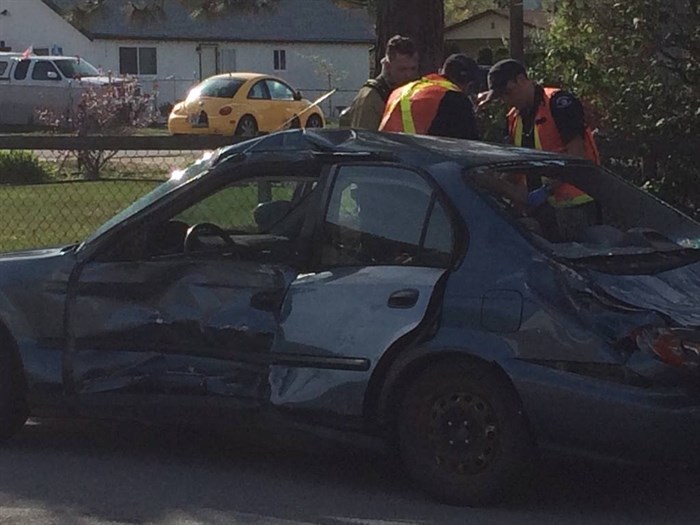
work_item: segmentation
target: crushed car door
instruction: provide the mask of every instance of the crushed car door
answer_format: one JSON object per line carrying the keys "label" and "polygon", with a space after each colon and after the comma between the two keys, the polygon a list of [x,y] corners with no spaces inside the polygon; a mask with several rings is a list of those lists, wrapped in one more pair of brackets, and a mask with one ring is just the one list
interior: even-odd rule
{"label": "crushed car door", "polygon": [[352,415],[361,414],[364,395],[370,375],[385,351],[400,339],[415,333],[431,309],[432,301],[441,279],[454,260],[455,242],[451,215],[429,179],[415,171],[391,164],[352,164],[335,168],[327,192],[325,212],[317,228],[316,245],[317,250],[316,271],[299,275],[291,284],[281,311],[280,326],[273,345],[274,355],[295,356],[296,363],[280,362],[271,369],[271,402],[276,405]]}
{"label": "crushed car door", "polygon": [[268,305],[281,302],[286,289],[297,273],[289,265],[294,253],[293,239],[262,232],[271,222],[294,211],[295,202],[304,200],[303,190],[309,183],[287,177],[282,181],[250,179],[226,185],[185,208],[141,227],[142,232],[129,232],[124,243],[85,265],[74,286],[69,318],[72,346],[67,353],[65,375],[68,389],[79,393],[98,392],[220,395],[251,399],[267,398],[269,372],[267,359],[277,325],[277,310]]}

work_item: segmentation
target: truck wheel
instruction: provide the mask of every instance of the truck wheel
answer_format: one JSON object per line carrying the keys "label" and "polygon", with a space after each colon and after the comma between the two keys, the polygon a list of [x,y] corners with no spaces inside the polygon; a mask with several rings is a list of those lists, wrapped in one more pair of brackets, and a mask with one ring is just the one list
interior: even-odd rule
{"label": "truck wheel", "polygon": [[5,345],[5,341],[0,340],[0,441],[5,441],[14,435],[22,428],[28,417],[29,412],[26,397],[26,390],[23,383],[20,367],[17,361]]}
{"label": "truck wheel", "polygon": [[435,364],[423,372],[408,388],[399,409],[398,430],[400,454],[410,476],[415,482],[436,499],[449,504],[464,506],[479,506],[497,503],[521,487],[534,459],[534,445],[520,403],[511,386],[486,366],[464,361]]}

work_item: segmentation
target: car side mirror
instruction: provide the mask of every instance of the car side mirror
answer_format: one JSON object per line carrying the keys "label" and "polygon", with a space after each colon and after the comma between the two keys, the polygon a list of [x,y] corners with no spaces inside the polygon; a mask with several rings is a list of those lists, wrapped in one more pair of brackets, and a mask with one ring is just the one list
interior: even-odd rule
{"label": "car side mirror", "polygon": [[294,93],[294,97],[293,97],[295,101],[301,101],[303,97],[302,98],[302,93],[299,91],[295,91]]}
{"label": "car side mirror", "polygon": [[53,71],[48,71],[46,74],[48,79],[51,80],[59,80],[59,74]]}

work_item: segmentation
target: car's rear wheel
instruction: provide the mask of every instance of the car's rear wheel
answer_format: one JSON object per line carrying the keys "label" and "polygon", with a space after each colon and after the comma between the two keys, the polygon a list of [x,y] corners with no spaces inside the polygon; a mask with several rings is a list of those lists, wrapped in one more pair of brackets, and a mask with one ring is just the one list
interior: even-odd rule
{"label": "car's rear wheel", "polygon": [[401,457],[412,479],[436,499],[454,505],[476,506],[497,503],[517,489],[529,471],[534,457],[534,448],[526,420],[511,385],[486,366],[465,361],[434,364],[422,373],[409,387],[402,401],[398,416],[398,434]]}
{"label": "car's rear wheel", "polygon": [[235,136],[239,137],[248,138],[252,138],[258,136],[258,126],[257,122],[253,116],[249,115],[245,115],[240,119],[235,132]]}
{"label": "car's rear wheel", "polygon": [[7,345],[7,341],[0,338],[0,441],[7,440],[19,431],[27,420],[29,412],[26,396],[26,390],[22,376],[20,364]]}
{"label": "car's rear wheel", "polygon": [[319,114],[313,114],[307,119],[306,126],[308,128],[322,128],[323,126],[323,121]]}

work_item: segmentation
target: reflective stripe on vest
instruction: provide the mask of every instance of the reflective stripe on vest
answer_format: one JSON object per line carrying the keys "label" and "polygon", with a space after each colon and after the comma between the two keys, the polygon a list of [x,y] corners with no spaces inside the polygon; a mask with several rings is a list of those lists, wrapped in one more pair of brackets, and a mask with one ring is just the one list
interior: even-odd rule
{"label": "reflective stripe on vest", "polygon": [[[536,148],[556,152],[566,152],[566,146],[560,136],[552,115],[550,107],[551,99],[561,89],[555,88],[543,88],[544,98],[534,117],[534,127],[533,132]],[[518,111],[514,108],[508,113],[508,129],[515,145],[522,146],[522,137],[523,133],[522,120]],[[585,126],[584,135],[585,158],[600,165],[600,157],[591,130]]]}
{"label": "reflective stripe on vest", "polygon": [[461,89],[453,83],[447,80],[430,79],[425,77],[420,80],[407,84],[401,91],[399,96],[393,100],[386,114],[391,115],[395,110],[398,104],[400,107],[403,132],[415,134],[416,130],[415,124],[411,108],[411,97],[422,90],[434,86],[438,86],[443,88],[448,91],[461,91]]}
{"label": "reflective stripe on vest", "polygon": [[[514,145],[522,148],[523,128],[524,126],[522,117],[518,116],[515,121],[514,128]],[[534,129],[534,145],[536,150],[543,150],[539,134],[537,130],[537,126],[533,125]]]}
{"label": "reflective stripe on vest", "polygon": [[[568,184],[563,184],[556,190],[553,195],[548,198],[548,202],[554,207],[563,208],[576,206],[593,201],[594,199],[577,188]],[[519,115],[514,124],[514,145],[522,148],[523,123],[522,119]],[[534,126],[533,132],[535,149],[539,150],[543,150],[537,126]]]}
{"label": "reflective stripe on vest", "polygon": [[[584,192],[569,184],[561,184],[547,201],[554,207],[563,208],[577,206],[595,200]],[[544,88],[544,99],[533,118],[533,137],[535,149],[544,150],[539,127],[535,122],[542,120],[549,126],[556,126],[550,111],[550,101],[552,96],[560,90],[553,88]],[[514,145],[522,148],[523,140],[523,120],[520,114],[514,111],[508,115],[512,122],[510,130]],[[584,139],[587,159],[599,164],[599,154],[589,128],[585,128]],[[556,132],[557,142],[561,142],[561,149],[557,146],[549,145],[550,151],[565,152],[565,146]],[[548,144],[551,143],[553,137],[550,136]]]}

